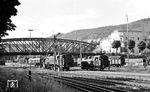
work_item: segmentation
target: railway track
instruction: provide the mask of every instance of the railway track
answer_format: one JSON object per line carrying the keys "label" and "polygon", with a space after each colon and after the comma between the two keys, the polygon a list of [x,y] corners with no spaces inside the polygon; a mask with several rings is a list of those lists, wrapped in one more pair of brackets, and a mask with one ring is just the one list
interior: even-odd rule
{"label": "railway track", "polygon": [[[78,89],[84,92],[129,92],[129,90],[120,89],[108,86],[105,86],[100,83],[97,82],[93,80],[88,80],[80,78],[76,78],[64,77],[60,76],[62,77],[56,76],[53,77],[58,81],[63,83],[67,85]],[[104,82],[107,84],[110,84],[108,83]],[[111,85],[113,84],[112,82]]]}
{"label": "railway track", "polygon": [[[49,80],[49,79],[57,81],[71,87],[75,88],[84,92],[144,92],[142,91],[146,92],[150,92],[146,90],[149,90],[144,88],[143,88],[139,86],[133,85],[128,84],[130,85],[127,84],[129,83],[124,83],[121,81],[120,80],[106,79],[101,78],[95,79],[80,77],[60,75],[55,73],[46,74],[44,73],[36,73],[35,76],[39,75],[42,78]],[[134,81],[131,79],[129,80],[127,81]]]}

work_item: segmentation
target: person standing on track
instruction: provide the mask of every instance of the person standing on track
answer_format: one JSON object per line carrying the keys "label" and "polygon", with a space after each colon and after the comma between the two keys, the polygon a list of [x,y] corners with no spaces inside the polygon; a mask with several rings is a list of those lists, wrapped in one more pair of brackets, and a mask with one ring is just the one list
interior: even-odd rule
{"label": "person standing on track", "polygon": [[143,58],[143,65],[146,71],[147,63],[146,58]]}

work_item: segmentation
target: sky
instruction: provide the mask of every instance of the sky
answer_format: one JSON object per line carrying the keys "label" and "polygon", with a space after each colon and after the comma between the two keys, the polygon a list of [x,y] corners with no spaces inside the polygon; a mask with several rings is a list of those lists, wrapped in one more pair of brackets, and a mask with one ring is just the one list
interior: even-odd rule
{"label": "sky", "polygon": [[12,17],[13,22],[17,27],[15,31],[8,32],[9,36],[4,37],[7,38],[19,38],[30,37],[30,32],[27,30],[31,29],[33,30],[31,33],[31,37],[48,37],[54,34],[61,32],[61,33],[65,33],[80,29],[87,29],[100,27],[104,26],[115,25],[123,24],[127,22],[126,15],[128,15],[129,22],[135,21],[138,20],[145,18],[149,18],[150,16],[150,0],[20,0],[18,1],[22,4],[20,6],[16,7],[18,10],[17,16]]}

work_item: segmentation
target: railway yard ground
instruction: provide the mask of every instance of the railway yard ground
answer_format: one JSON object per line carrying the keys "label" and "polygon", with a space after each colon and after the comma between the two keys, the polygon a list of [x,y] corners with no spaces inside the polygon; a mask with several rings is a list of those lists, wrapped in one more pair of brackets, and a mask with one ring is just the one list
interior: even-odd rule
{"label": "railway yard ground", "polygon": [[[7,88],[7,80],[18,80],[19,84],[18,87],[19,88],[12,92],[82,92],[84,87],[82,87],[82,91],[79,90],[81,90],[81,86],[77,88],[73,88],[75,87],[75,82],[79,81],[80,85],[84,85],[80,83],[82,83],[86,84],[91,83],[87,86],[91,85],[91,88],[95,85],[94,87],[98,85],[95,83],[98,83],[102,85],[102,86],[106,86],[110,88],[115,88],[112,90],[117,90],[117,89],[134,92],[150,92],[150,66],[147,66],[146,71],[142,65],[140,66],[131,66],[115,67],[111,67],[110,70],[106,69],[103,71],[89,71],[81,70],[80,67],[77,67],[71,68],[71,71],[54,71],[47,69],[40,68],[36,68],[32,66],[32,81],[29,81],[28,78],[29,65],[14,63],[7,63],[6,66],[0,66],[0,92],[10,92]],[[71,87],[72,84],[72,88],[67,86],[68,83]],[[64,83],[63,85],[59,82],[63,82]],[[73,85],[72,83],[68,81],[72,81]],[[97,92],[95,91],[90,91],[93,92]],[[100,86],[99,84],[98,88]]]}

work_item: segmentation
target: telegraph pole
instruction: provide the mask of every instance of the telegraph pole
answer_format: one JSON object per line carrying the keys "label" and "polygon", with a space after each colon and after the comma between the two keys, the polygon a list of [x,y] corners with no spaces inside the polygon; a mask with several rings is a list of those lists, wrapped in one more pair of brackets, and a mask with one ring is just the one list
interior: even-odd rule
{"label": "telegraph pole", "polygon": [[[31,41],[31,32],[34,31],[32,29],[27,30],[30,32],[30,41]],[[30,71],[31,71],[31,62],[30,62]],[[32,50],[30,51],[30,57],[31,57],[31,52],[32,52]],[[31,44],[32,45],[32,43]],[[31,46],[32,47],[32,46]],[[32,48],[31,48],[32,49]]]}
{"label": "telegraph pole", "polygon": [[129,41],[129,34],[128,30],[129,32],[128,20],[128,15],[126,15],[127,21],[127,57],[129,62],[129,49],[128,51],[129,43],[128,45]]}
{"label": "telegraph pole", "polygon": [[82,49],[81,46],[82,48],[81,44],[80,42],[80,59],[82,63]]}
{"label": "telegraph pole", "polygon": [[[31,61],[30,61],[30,69],[28,73],[29,79],[31,81]],[[32,29],[27,30],[30,32],[30,41],[31,41],[31,33],[33,31]],[[31,52],[32,52],[32,50],[30,51],[30,57],[31,57]],[[31,44],[32,45],[32,43]],[[32,49],[32,48],[31,48]]]}
{"label": "telegraph pole", "polygon": [[56,33],[58,34],[54,35],[54,69],[56,72],[56,51],[57,53],[56,46],[56,37],[62,33]]}
{"label": "telegraph pole", "polygon": [[56,40],[56,36],[54,34],[54,71],[56,71],[56,46],[55,42]]}

